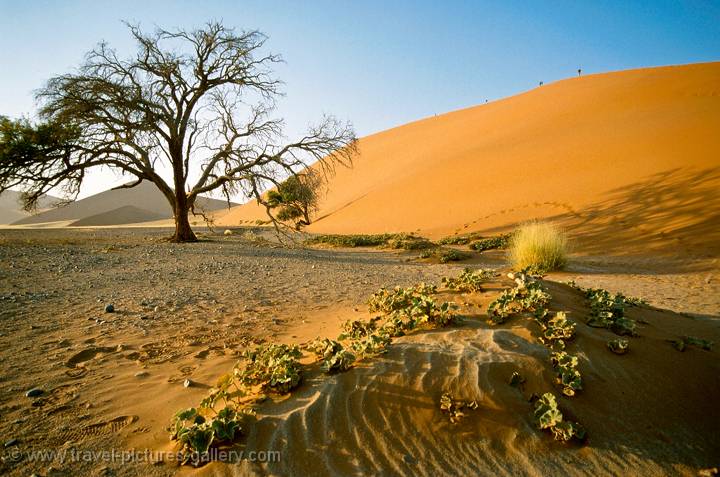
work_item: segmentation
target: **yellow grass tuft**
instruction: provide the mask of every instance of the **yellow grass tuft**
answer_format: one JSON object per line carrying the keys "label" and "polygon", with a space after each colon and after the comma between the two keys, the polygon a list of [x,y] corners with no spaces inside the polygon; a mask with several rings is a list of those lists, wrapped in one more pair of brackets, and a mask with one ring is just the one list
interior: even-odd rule
{"label": "yellow grass tuft", "polygon": [[565,233],[553,224],[541,222],[532,222],[520,226],[512,236],[509,247],[509,257],[515,269],[519,270],[529,267],[535,272],[542,273],[562,268],[566,264],[567,242]]}

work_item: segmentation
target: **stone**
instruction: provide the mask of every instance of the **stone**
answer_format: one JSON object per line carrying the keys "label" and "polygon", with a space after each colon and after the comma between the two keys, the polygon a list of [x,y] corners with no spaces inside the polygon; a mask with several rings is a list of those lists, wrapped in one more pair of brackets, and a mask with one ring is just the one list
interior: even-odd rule
{"label": "stone", "polygon": [[186,379],[183,384],[185,388],[189,388],[190,387],[194,384],[193,383],[190,379]]}
{"label": "stone", "polygon": [[26,397],[37,397],[43,394],[44,394],[44,390],[36,387],[29,390],[25,393]]}
{"label": "stone", "polygon": [[104,309],[106,313],[113,313],[115,310],[114,305],[112,304],[106,304]]}
{"label": "stone", "polygon": [[14,446],[16,446],[19,444],[19,440],[15,438],[12,438],[4,443],[4,447],[6,448]]}

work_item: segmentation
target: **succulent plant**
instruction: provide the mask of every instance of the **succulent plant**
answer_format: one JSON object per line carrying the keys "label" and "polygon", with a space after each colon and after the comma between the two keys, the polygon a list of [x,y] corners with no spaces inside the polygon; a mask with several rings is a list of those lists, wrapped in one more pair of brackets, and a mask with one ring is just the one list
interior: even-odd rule
{"label": "succulent plant", "polygon": [[507,274],[508,276],[515,281],[516,286],[503,291],[500,296],[488,305],[487,313],[491,324],[502,324],[510,315],[526,312],[530,312],[537,315],[549,302],[551,298],[549,294],[543,290],[541,283],[529,275],[526,269],[520,272]]}
{"label": "succulent plant", "polygon": [[322,339],[318,338],[307,346],[309,350],[315,353],[318,358],[323,361],[322,368],[327,373],[341,372],[349,369],[356,359],[354,354],[344,348],[342,344],[336,341],[326,338]]}
{"label": "succulent plant", "polygon": [[568,396],[574,396],[576,392],[582,390],[582,376],[577,368],[578,364],[578,358],[563,351],[558,351],[551,354],[551,362],[557,374],[556,382],[562,386],[562,393]]}
{"label": "succulent plant", "polygon": [[615,339],[608,341],[607,345],[610,350],[611,351],[616,354],[622,355],[627,353],[629,349],[629,341],[626,339],[622,339],[618,338],[620,339]]}
{"label": "succulent plant", "polygon": [[440,410],[447,414],[451,423],[455,424],[461,421],[466,415],[465,410],[476,410],[479,406],[476,401],[464,401],[455,399],[448,393],[443,393],[440,399]]}
{"label": "succulent plant", "polygon": [[550,393],[545,393],[535,401],[534,416],[535,422],[539,429],[544,430],[550,430],[555,439],[562,442],[566,442],[574,438],[578,440],[584,440],[586,436],[586,430],[578,423],[563,420],[563,416],[557,405],[557,401],[554,395]]}
{"label": "succulent plant", "polygon": [[676,340],[669,340],[675,349],[679,351],[684,351],[688,346],[693,346],[709,351],[711,350],[714,343],[710,341],[690,336],[684,336],[680,339]]}
{"label": "succulent plant", "polygon": [[635,321],[625,316],[625,310],[628,305],[632,305],[632,303],[628,302],[625,296],[619,293],[612,295],[607,290],[590,288],[585,291],[586,296],[590,303],[591,313],[589,318],[587,324],[594,327],[606,328],[621,336],[626,335],[633,336],[637,336],[637,327]]}
{"label": "succulent plant", "polygon": [[525,382],[525,380],[519,372],[515,371],[514,371],[511,376],[509,382],[510,385],[514,387],[521,387]]}
{"label": "succulent plant", "polygon": [[496,272],[494,270],[484,269],[473,271],[467,268],[465,268],[458,278],[444,277],[442,278],[442,282],[448,289],[455,290],[462,292],[478,292],[482,291],[482,283],[496,276]]}
{"label": "succulent plant", "polygon": [[286,393],[298,386],[301,380],[301,368],[297,359],[302,355],[298,347],[281,344],[259,345],[253,350],[243,353],[244,361],[237,364],[234,370],[234,374],[239,383],[246,386],[260,385],[263,390],[281,393]]}

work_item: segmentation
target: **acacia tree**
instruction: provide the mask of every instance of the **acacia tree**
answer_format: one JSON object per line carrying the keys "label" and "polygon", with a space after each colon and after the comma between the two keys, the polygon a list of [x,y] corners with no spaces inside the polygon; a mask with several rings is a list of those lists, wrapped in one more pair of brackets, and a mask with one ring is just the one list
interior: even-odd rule
{"label": "acacia tree", "polygon": [[276,189],[269,191],[267,197],[267,205],[271,208],[278,208],[277,219],[284,221],[295,220],[295,229],[298,230],[303,226],[311,224],[310,214],[317,209],[319,188],[322,182],[322,176],[311,170],[307,170],[300,174],[292,175],[286,180],[279,184]]}
{"label": "acacia tree", "polygon": [[[45,193],[60,187],[69,196],[76,197],[88,169],[107,166],[135,178],[120,188],[131,188],[146,180],[154,183],[169,202],[175,218],[174,242],[196,241],[188,219],[188,212],[195,212],[195,201],[200,194],[218,190],[229,200],[235,194],[242,193],[267,205],[262,191],[279,184],[287,175],[295,175],[313,161],[319,161],[322,172],[329,172],[337,164],[349,165],[357,149],[353,128],[327,115],[298,140],[286,141],[282,133],[283,120],[270,118],[281,85],[269,68],[281,59],[276,55],[261,53],[267,37],[256,31],[237,32],[215,21],[197,30],[158,30],[148,35],[132,24],[127,26],[137,45],[137,54],[124,60],[104,42],[86,55],[85,61],[76,72],[54,77],[37,93],[40,121],[35,125],[26,120],[11,121],[4,117],[0,123],[0,192],[18,186],[24,189],[24,205],[29,211]],[[163,178],[164,172],[171,173],[171,181]]]}

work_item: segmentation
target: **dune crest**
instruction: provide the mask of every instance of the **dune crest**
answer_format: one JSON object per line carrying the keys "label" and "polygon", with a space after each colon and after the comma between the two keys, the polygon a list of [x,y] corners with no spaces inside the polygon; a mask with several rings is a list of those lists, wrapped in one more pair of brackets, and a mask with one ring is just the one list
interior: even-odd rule
{"label": "dune crest", "polygon": [[[700,245],[717,249],[720,220],[720,88],[720,62],[641,69],[592,75],[558,81],[509,98],[421,120],[360,139],[360,155],[352,169],[340,168],[330,180],[316,220],[308,230],[323,233],[352,233],[415,232],[434,238],[460,231],[503,229],[529,219],[547,217],[559,219],[571,226],[578,224],[607,232],[627,231],[656,239],[659,248],[672,249],[691,234],[704,237]],[[264,210],[251,202],[232,210],[218,221],[227,225],[263,218]],[[653,215],[641,211],[649,205],[653,207]],[[623,204],[634,204],[636,210],[626,210]],[[702,217],[696,213],[699,205],[704,207]],[[661,198],[649,204],[658,191]]]}

